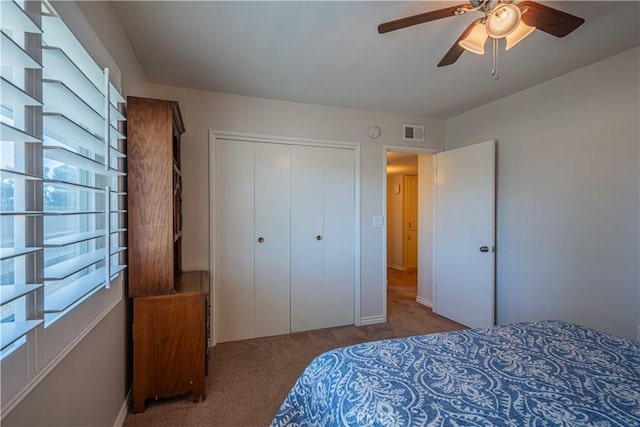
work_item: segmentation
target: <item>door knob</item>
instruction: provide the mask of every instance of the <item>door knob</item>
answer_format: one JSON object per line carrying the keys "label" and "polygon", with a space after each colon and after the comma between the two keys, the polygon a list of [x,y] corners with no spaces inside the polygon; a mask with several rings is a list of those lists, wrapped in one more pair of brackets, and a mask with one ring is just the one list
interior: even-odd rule
{"label": "door knob", "polygon": [[321,235],[317,235],[316,240],[321,241],[323,238]]}
{"label": "door knob", "polygon": [[485,253],[489,251],[489,250],[488,246],[482,246],[479,248],[480,252]]}
{"label": "door knob", "polygon": [[259,243],[263,243],[264,242],[264,238],[263,237],[259,237],[258,240]]}

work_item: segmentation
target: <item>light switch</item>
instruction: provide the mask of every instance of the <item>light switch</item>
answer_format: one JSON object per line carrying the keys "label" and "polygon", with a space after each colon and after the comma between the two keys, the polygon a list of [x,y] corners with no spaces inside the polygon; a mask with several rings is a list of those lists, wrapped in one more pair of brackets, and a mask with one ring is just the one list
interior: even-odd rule
{"label": "light switch", "polygon": [[384,217],[382,216],[373,216],[373,227],[378,228],[383,227],[384,223]]}

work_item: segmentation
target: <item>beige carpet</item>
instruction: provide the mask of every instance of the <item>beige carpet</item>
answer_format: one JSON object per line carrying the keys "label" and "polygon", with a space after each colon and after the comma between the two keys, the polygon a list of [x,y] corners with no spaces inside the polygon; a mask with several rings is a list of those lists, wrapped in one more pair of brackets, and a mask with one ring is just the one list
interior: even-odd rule
{"label": "beige carpet", "polygon": [[219,344],[212,350],[207,381],[207,400],[195,405],[189,395],[156,401],[148,400],[146,412],[136,415],[128,414],[124,426],[268,426],[277,410],[300,373],[315,356],[331,349],[367,341],[462,329],[460,325],[436,315],[428,308],[416,303],[416,272],[403,272],[390,269],[388,273],[388,323],[362,327],[347,326],[279,336]]}

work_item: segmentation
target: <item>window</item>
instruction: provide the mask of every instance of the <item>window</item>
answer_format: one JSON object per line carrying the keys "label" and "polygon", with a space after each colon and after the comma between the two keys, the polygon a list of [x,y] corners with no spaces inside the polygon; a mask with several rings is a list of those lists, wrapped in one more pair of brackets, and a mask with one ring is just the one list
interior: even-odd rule
{"label": "window", "polygon": [[[100,68],[47,1],[0,1],[1,46],[0,175],[0,360],[2,372],[2,412],[6,413],[24,391],[45,372],[110,305],[122,298],[120,273],[124,268],[126,210],[124,136],[120,130],[125,119],[120,109],[124,101],[112,82],[109,68]],[[116,281],[118,290],[110,289]],[[58,322],[66,324],[56,328]]]}

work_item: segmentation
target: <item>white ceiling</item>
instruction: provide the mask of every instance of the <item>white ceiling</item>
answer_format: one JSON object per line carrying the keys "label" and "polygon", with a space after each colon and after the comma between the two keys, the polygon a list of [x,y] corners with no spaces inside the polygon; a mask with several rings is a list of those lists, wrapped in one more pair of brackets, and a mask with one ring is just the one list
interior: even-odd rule
{"label": "white ceiling", "polygon": [[241,1],[231,2],[135,1],[115,2],[115,8],[148,80],[153,83],[284,100],[400,113],[432,118],[447,118],[597,61],[640,44],[640,2],[580,1],[540,1],[547,5],[584,18],[587,22],[565,38],[558,38],[538,30],[507,53],[501,46],[499,62],[500,79],[496,81],[491,78],[491,50],[488,42],[486,55],[480,56],[465,52],[456,64],[438,69],[437,64],[467,25],[481,14],[475,13],[443,19],[381,35],[377,33],[377,25],[383,22],[466,2],[458,0],[425,2],[309,1],[287,2],[263,1],[257,2]]}

